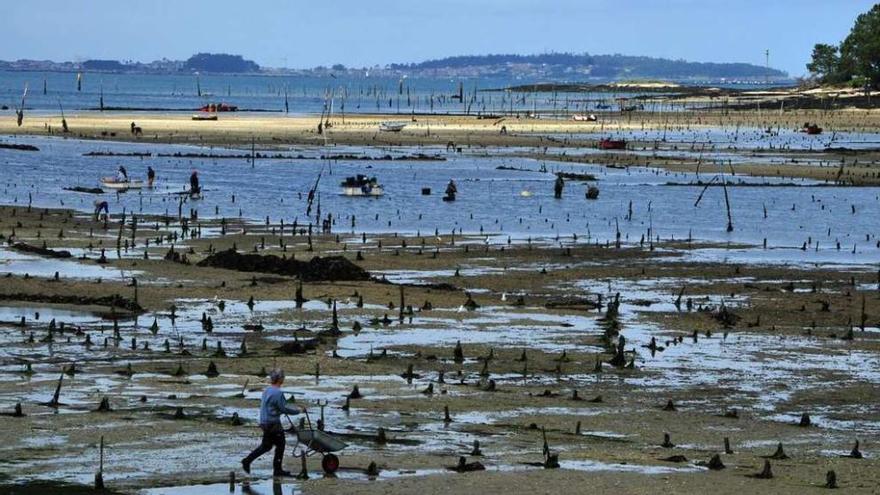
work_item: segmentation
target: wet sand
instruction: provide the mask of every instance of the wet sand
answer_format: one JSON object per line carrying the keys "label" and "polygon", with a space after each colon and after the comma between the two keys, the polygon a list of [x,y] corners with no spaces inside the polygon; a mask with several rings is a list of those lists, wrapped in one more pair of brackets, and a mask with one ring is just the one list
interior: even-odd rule
{"label": "wet sand", "polygon": [[[880,331],[877,270],[863,266],[821,267],[693,262],[688,256],[701,249],[733,249],[742,247],[663,241],[649,247],[570,244],[549,239],[523,244],[484,246],[478,237],[371,235],[367,239],[313,235],[286,235],[287,250],[280,249],[275,225],[230,225],[228,235],[177,241],[175,249],[188,255],[190,265],[163,260],[172,243],[143,243],[179,230],[179,225],[137,231],[132,251],[115,253],[119,216],[104,225],[74,211],[0,206],[0,234],[47,248],[83,248],[86,259],[71,262],[92,267],[104,246],[110,271],[138,274],[137,301],[145,311],[135,320],[119,318],[121,341],[113,340],[113,308],[26,302],[30,296],[135,296],[129,275],[114,279],[8,276],[0,286],[1,303],[27,314],[25,328],[12,319],[3,323],[3,370],[0,391],[4,413],[20,400],[27,417],[8,418],[0,436],[7,462],[2,471],[16,480],[53,478],[89,484],[96,466],[96,443],[102,434],[109,448],[104,471],[109,487],[130,493],[146,487],[215,483],[200,493],[225,492],[228,471],[239,470],[238,461],[259,439],[253,419],[263,378],[259,369],[282,365],[290,376],[285,386],[318,417],[317,399],[328,399],[327,430],[343,434],[351,446],[343,452],[339,479],[321,479],[317,459],[310,459],[311,480],[284,484],[311,493],[425,493],[518,491],[545,493],[768,492],[793,494],[820,490],[830,469],[846,492],[873,493],[880,482],[876,446],[880,440]],[[416,284],[445,283],[452,287],[406,285],[405,298],[415,311],[398,323],[399,287],[376,281],[305,282],[306,307],[293,308],[294,277],[194,266],[210,251],[234,247],[243,252],[292,256],[341,255],[373,273]],[[331,324],[330,299],[339,301],[340,337],[327,337],[308,354],[286,356],[278,352],[280,342],[311,338]],[[50,333],[46,316],[34,319],[34,306],[102,314]],[[542,427],[563,468],[546,470],[523,463],[542,463]],[[772,460],[773,480],[751,478],[781,441],[790,459]],[[460,474],[446,470],[463,455],[483,463],[488,471]],[[65,375],[58,408],[44,407],[60,374],[74,363],[79,372]],[[634,368],[610,366],[619,334],[626,337],[625,358]],[[580,300],[552,310],[547,305],[575,295],[594,301],[602,294],[602,309],[592,309]],[[713,472],[695,464],[719,453],[727,468]],[[252,483],[265,486],[269,460],[257,461]],[[351,401],[351,411],[339,410],[355,383],[366,397]],[[843,458],[858,437],[866,459]],[[608,301],[618,292],[622,300],[618,316],[608,314]],[[362,471],[374,460],[383,474],[373,481]],[[216,327],[209,333],[199,321],[201,312],[211,315]],[[94,412],[102,397],[108,397],[114,412]],[[452,359],[456,339],[463,341],[463,362]],[[469,456],[473,440],[479,440],[484,457]],[[410,364],[418,376],[408,383],[400,376]],[[645,347],[652,336],[664,350],[653,353]],[[378,427],[387,429],[388,444],[376,442]],[[813,426],[797,426],[803,412],[811,415]],[[266,325],[262,332],[241,329],[244,323]],[[239,412],[246,424],[232,426],[232,412]],[[734,454],[723,453],[723,437],[729,437]],[[467,291],[480,307],[466,311]],[[660,447],[666,431],[676,447]],[[288,456],[287,469],[299,471],[298,461]],[[210,361],[220,376],[204,376]],[[673,455],[686,456],[683,462],[661,461]],[[173,304],[179,316],[173,326],[169,315]],[[160,325],[155,333],[148,329],[155,317]],[[446,405],[453,421],[442,421]],[[203,220],[206,232],[217,220]],[[179,406],[186,418],[173,419]],[[144,226],[162,221],[145,217]],[[28,361],[34,374],[22,374]],[[677,410],[663,410],[670,399]],[[434,395],[421,393],[432,384]],[[82,344],[91,335],[91,350]]]}
{"label": "wet sand", "polygon": [[[228,146],[249,146],[253,140],[260,146],[300,144],[444,146],[451,141],[460,147],[508,146],[591,147],[606,133],[619,131],[657,129],[670,131],[724,128],[732,131],[739,127],[798,129],[806,122],[819,122],[827,133],[847,131],[876,132],[880,127],[880,110],[852,110],[835,111],[797,110],[782,113],[756,110],[726,111],[715,110],[697,111],[601,113],[597,122],[582,122],[545,115],[535,119],[525,116],[501,116],[490,118],[459,115],[359,114],[342,116],[334,114],[329,120],[333,125],[320,135],[316,128],[321,120],[318,115],[297,115],[285,116],[238,113],[220,113],[218,121],[194,121],[188,113],[168,113],[80,112],[65,115],[70,131],[66,136],[87,139],[167,143],[183,143]],[[13,115],[0,115],[0,134],[23,135],[61,135],[61,116],[52,114],[28,114],[21,127],[17,126]],[[407,123],[402,132],[379,132],[379,124],[386,121]],[[565,140],[566,135],[595,134],[594,140]],[[130,129],[132,121],[143,129],[143,136],[132,136]]]}
{"label": "wet sand", "polygon": [[[382,148],[401,147],[459,149],[467,153],[494,153],[498,150],[510,150],[512,156],[573,163],[588,163],[619,167],[636,166],[686,172],[728,170],[734,174],[790,179],[806,179],[861,186],[880,184],[880,143],[855,151],[833,143],[838,132],[875,133],[880,129],[880,112],[873,110],[790,110],[781,112],[754,109],[656,112],[602,113],[597,122],[578,122],[565,117],[502,116],[495,118],[441,115],[333,115],[330,127],[318,134],[319,116],[286,116],[231,113],[219,115],[219,121],[193,121],[189,113],[147,113],[83,112],[66,115],[70,133],[60,133],[60,115],[30,114],[20,128],[11,116],[0,115],[0,134],[44,136],[48,135],[107,141],[128,141],[149,144],[166,143],[248,148],[252,145],[265,154],[288,150],[290,146],[365,146]],[[757,149],[739,147],[738,138],[741,130],[766,129],[772,133],[791,132],[801,128],[806,121],[818,123],[825,128],[817,149]],[[584,153],[578,151],[596,148],[599,140],[611,135],[628,140],[629,153],[616,152]],[[402,132],[379,132],[379,124],[385,121],[406,122]],[[735,168],[711,156],[718,150],[738,156]],[[707,143],[700,136],[703,131],[721,132],[718,144]],[[144,135],[135,136],[129,131],[132,121],[143,129]],[[654,130],[656,138],[646,140],[638,136]],[[667,142],[666,135],[680,136]]]}
{"label": "wet sand", "polygon": [[[653,143],[641,143],[641,149],[646,154],[620,153],[603,153],[583,155],[570,155],[558,152],[515,152],[514,156],[552,162],[593,164],[616,167],[645,167],[674,172],[702,173],[706,182],[719,173],[727,174],[728,184],[739,185],[736,175],[778,179],[793,185],[799,185],[796,181],[806,179],[828,185],[865,186],[880,186],[880,154],[876,151],[867,151],[844,153],[834,151],[822,152],[788,151],[762,152],[744,152],[746,163],[738,163],[734,166],[698,156],[699,148],[689,150],[692,154],[676,156],[675,152],[664,156],[650,155]],[[757,156],[764,154],[763,158],[754,160],[763,163],[748,163],[748,155]],[[766,163],[766,155],[788,163]],[[679,184],[671,180],[670,184]]]}

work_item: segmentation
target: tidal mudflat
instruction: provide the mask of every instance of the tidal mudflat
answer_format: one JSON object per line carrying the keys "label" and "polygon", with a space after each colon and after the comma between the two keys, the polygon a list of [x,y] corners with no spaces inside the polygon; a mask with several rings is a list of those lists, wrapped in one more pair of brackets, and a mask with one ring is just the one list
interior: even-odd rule
{"label": "tidal mudflat", "polygon": [[[102,438],[104,483],[119,493],[390,493],[528,489],[541,493],[694,491],[803,493],[822,490],[831,477],[846,491],[872,493],[880,482],[876,446],[880,440],[880,212],[876,147],[880,135],[860,125],[872,116],[847,116],[851,125],[833,138],[765,129],[768,116],[738,115],[754,127],[683,123],[672,132],[657,118],[648,132],[634,125],[583,132],[510,126],[511,137],[455,128],[458,134],[428,139],[413,129],[395,141],[366,146],[373,132],[337,126],[339,143],[261,141],[256,155],[247,139],[215,132],[210,146],[173,138],[131,142],[11,135],[2,142],[33,145],[37,151],[0,149],[0,236],[0,397],[3,483],[25,494],[88,489],[99,469]],[[309,457],[302,478],[273,482],[268,460],[246,477],[237,463],[258,440],[257,413],[266,370],[284,367],[288,397],[309,409],[310,420],[347,444],[335,476],[323,475],[319,456]],[[121,164],[139,178],[150,165],[159,173],[155,188],[123,191],[86,191]],[[358,173],[378,178],[386,193],[378,198],[341,196],[339,182]],[[629,149],[615,153],[594,150],[596,138],[613,134],[630,142]],[[197,200],[184,193],[192,170],[199,171],[204,192]],[[94,201],[108,201],[109,219],[94,219]],[[441,201],[448,180],[458,184],[456,201]],[[286,467],[300,473],[301,459],[288,454]],[[565,177],[561,198],[553,197],[556,177]]]}

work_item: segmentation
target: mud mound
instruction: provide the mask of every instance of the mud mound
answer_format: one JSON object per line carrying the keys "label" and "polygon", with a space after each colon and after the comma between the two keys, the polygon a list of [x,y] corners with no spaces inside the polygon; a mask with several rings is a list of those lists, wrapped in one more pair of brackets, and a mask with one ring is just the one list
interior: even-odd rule
{"label": "mud mound", "polygon": [[21,242],[10,245],[11,248],[17,251],[54,258],[71,258],[72,254],[68,251],[64,250],[53,250],[45,247],[35,246]]}
{"label": "mud mound", "polygon": [[95,188],[89,187],[76,186],[74,187],[66,187],[62,189],[68,191],[84,193],[91,194],[102,194],[105,192],[101,188],[93,187]]}
{"label": "mud mound", "polygon": [[289,355],[304,354],[310,351],[314,351],[318,347],[319,341],[318,339],[295,339],[295,340],[283,343],[282,345],[277,348],[280,352]]}
{"label": "mud mound", "polygon": [[10,294],[0,294],[0,301],[22,301],[38,303],[63,304],[91,306],[105,306],[113,308],[122,309],[136,313],[143,313],[144,309],[136,302],[130,299],[117,295],[94,297],[71,295],[57,295],[39,294],[14,293]]}
{"label": "mud mound", "polygon": [[0,143],[0,149],[6,149],[24,151],[40,151],[36,146],[25,144],[14,144]]}
{"label": "mud mound", "polygon": [[259,272],[298,277],[305,281],[341,281],[370,280],[370,273],[345,258],[340,256],[323,257],[315,257],[307,262],[270,255],[240,254],[231,249],[213,254],[198,263],[197,266],[229,269],[246,272]]}
{"label": "mud mound", "polygon": [[380,277],[374,277],[372,280],[377,283],[382,284],[399,286],[404,287],[422,288],[425,289],[445,291],[459,291],[458,287],[446,282],[434,283],[393,283],[384,276]]}
{"label": "mud mound", "polygon": [[585,173],[559,172],[557,172],[556,175],[566,180],[577,181],[596,181],[597,179],[596,175]]}

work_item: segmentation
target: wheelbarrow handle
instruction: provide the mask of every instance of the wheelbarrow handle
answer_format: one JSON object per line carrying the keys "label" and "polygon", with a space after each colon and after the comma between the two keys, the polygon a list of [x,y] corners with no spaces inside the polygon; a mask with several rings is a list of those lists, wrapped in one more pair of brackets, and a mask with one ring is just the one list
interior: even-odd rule
{"label": "wheelbarrow handle", "polygon": [[296,427],[289,416],[289,415],[286,414],[284,415],[290,425],[289,431],[290,430],[296,431]]}
{"label": "wheelbarrow handle", "polygon": [[[313,431],[314,429],[310,420],[310,417],[308,413],[306,408],[302,408],[302,410],[306,417],[307,422],[309,429]],[[295,426],[288,414],[285,414],[285,417],[289,423],[290,423],[291,427],[295,429]]]}
{"label": "wheelbarrow handle", "polygon": [[303,408],[303,413],[305,414],[309,429],[313,431],[314,431],[314,429],[310,420],[310,417],[306,408]]}

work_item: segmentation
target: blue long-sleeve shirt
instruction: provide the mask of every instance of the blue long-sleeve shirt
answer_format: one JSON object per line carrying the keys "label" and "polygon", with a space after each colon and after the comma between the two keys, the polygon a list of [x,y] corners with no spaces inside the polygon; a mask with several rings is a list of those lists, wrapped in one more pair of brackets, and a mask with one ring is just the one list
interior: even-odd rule
{"label": "blue long-sleeve shirt", "polygon": [[288,407],[282,391],[279,387],[268,386],[262,394],[260,412],[260,424],[264,425],[281,424],[280,418],[281,414],[299,414],[301,409]]}

